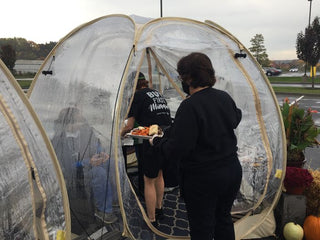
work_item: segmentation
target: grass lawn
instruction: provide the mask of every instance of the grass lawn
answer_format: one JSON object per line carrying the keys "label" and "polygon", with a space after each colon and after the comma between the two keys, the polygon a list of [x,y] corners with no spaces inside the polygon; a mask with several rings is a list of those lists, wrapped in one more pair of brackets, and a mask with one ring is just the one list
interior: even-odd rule
{"label": "grass lawn", "polygon": [[[311,84],[312,82],[312,78],[308,77],[304,78],[303,76],[297,77],[283,77],[280,76],[276,77],[268,77],[270,83],[291,83],[302,84],[306,83]],[[320,83],[320,77],[318,76],[314,79],[314,83]]]}
{"label": "grass lawn", "polygon": [[36,74],[37,73],[32,73],[28,72],[30,73],[16,74],[14,74],[14,77],[17,79],[30,78],[34,78]]}
{"label": "grass lawn", "polygon": [[306,88],[300,87],[283,87],[273,86],[273,89],[275,93],[284,93],[301,94],[305,94],[316,95],[320,96],[320,88],[316,88],[312,89],[311,87],[304,87]]}
{"label": "grass lawn", "polygon": [[28,89],[30,86],[32,82],[33,81],[27,80],[19,80],[18,82],[22,89]]}
{"label": "grass lawn", "polygon": [[[312,89],[311,87],[312,79],[309,77],[304,78],[303,76],[297,77],[283,77],[280,76],[276,77],[268,77],[269,80],[271,84],[274,83],[278,83],[299,84],[306,84],[306,87],[302,87],[282,86],[273,86],[274,91],[277,93],[282,93],[303,94],[316,95],[320,96],[320,88],[316,88]],[[318,75],[314,80],[315,85],[320,83],[320,78]]]}

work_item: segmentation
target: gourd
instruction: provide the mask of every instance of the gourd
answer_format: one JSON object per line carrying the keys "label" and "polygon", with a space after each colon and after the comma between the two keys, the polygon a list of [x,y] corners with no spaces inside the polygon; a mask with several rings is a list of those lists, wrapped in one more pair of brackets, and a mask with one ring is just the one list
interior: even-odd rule
{"label": "gourd", "polygon": [[288,222],[284,227],[283,231],[283,235],[286,240],[302,240],[304,235],[304,231],[302,227],[300,225],[293,222]]}
{"label": "gourd", "polygon": [[308,240],[319,240],[320,238],[320,218],[312,215],[308,215],[310,216],[307,216],[304,222],[303,229],[304,229],[305,239]]}

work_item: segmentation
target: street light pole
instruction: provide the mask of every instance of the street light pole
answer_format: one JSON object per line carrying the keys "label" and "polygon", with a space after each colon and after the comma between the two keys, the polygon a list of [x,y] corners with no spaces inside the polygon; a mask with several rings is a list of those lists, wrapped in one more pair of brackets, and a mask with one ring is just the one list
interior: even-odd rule
{"label": "street light pole", "polygon": [[312,0],[307,0],[310,2],[309,15],[309,25],[308,25],[310,28],[311,16],[311,12]]}
{"label": "street light pole", "polygon": [[[160,16],[162,19],[162,0],[160,0]],[[308,0],[308,1],[309,1],[310,0]],[[309,21],[310,21],[310,20],[309,19]]]}
{"label": "street light pole", "polygon": [[[309,14],[309,18],[308,27],[310,27],[311,19],[311,12],[312,0],[308,0],[310,3]],[[305,65],[305,73],[304,75],[306,78],[307,74],[306,76],[308,62],[306,60]]]}

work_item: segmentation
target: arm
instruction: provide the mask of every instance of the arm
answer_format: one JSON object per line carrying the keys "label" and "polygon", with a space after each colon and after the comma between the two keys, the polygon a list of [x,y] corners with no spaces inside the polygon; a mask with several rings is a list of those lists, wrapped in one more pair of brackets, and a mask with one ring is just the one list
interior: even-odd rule
{"label": "arm", "polygon": [[127,120],[127,122],[123,128],[122,128],[121,132],[121,136],[125,136],[124,135],[132,130],[134,126],[135,121],[135,117],[129,117]]}
{"label": "arm", "polygon": [[190,105],[181,104],[176,114],[176,118],[169,136],[164,136],[164,138],[156,137],[153,139],[153,143],[155,150],[160,152],[164,156],[166,160],[171,161],[180,161],[178,160],[187,156],[190,156],[196,147],[196,143],[198,138],[198,131],[196,115],[193,111]]}

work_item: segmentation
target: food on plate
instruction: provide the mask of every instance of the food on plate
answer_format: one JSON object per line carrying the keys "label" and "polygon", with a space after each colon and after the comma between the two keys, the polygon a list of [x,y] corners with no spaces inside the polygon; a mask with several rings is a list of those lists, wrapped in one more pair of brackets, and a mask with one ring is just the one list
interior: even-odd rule
{"label": "food on plate", "polygon": [[156,124],[150,126],[148,135],[152,136],[153,135],[159,134],[159,126]]}
{"label": "food on plate", "polygon": [[131,133],[133,135],[148,136],[152,136],[158,134],[160,135],[162,132],[161,128],[156,124],[155,124],[148,127],[144,127],[140,126],[132,130]]}
{"label": "food on plate", "polygon": [[148,136],[149,134],[149,127],[140,127],[133,129],[131,132],[132,135],[137,135]]}

